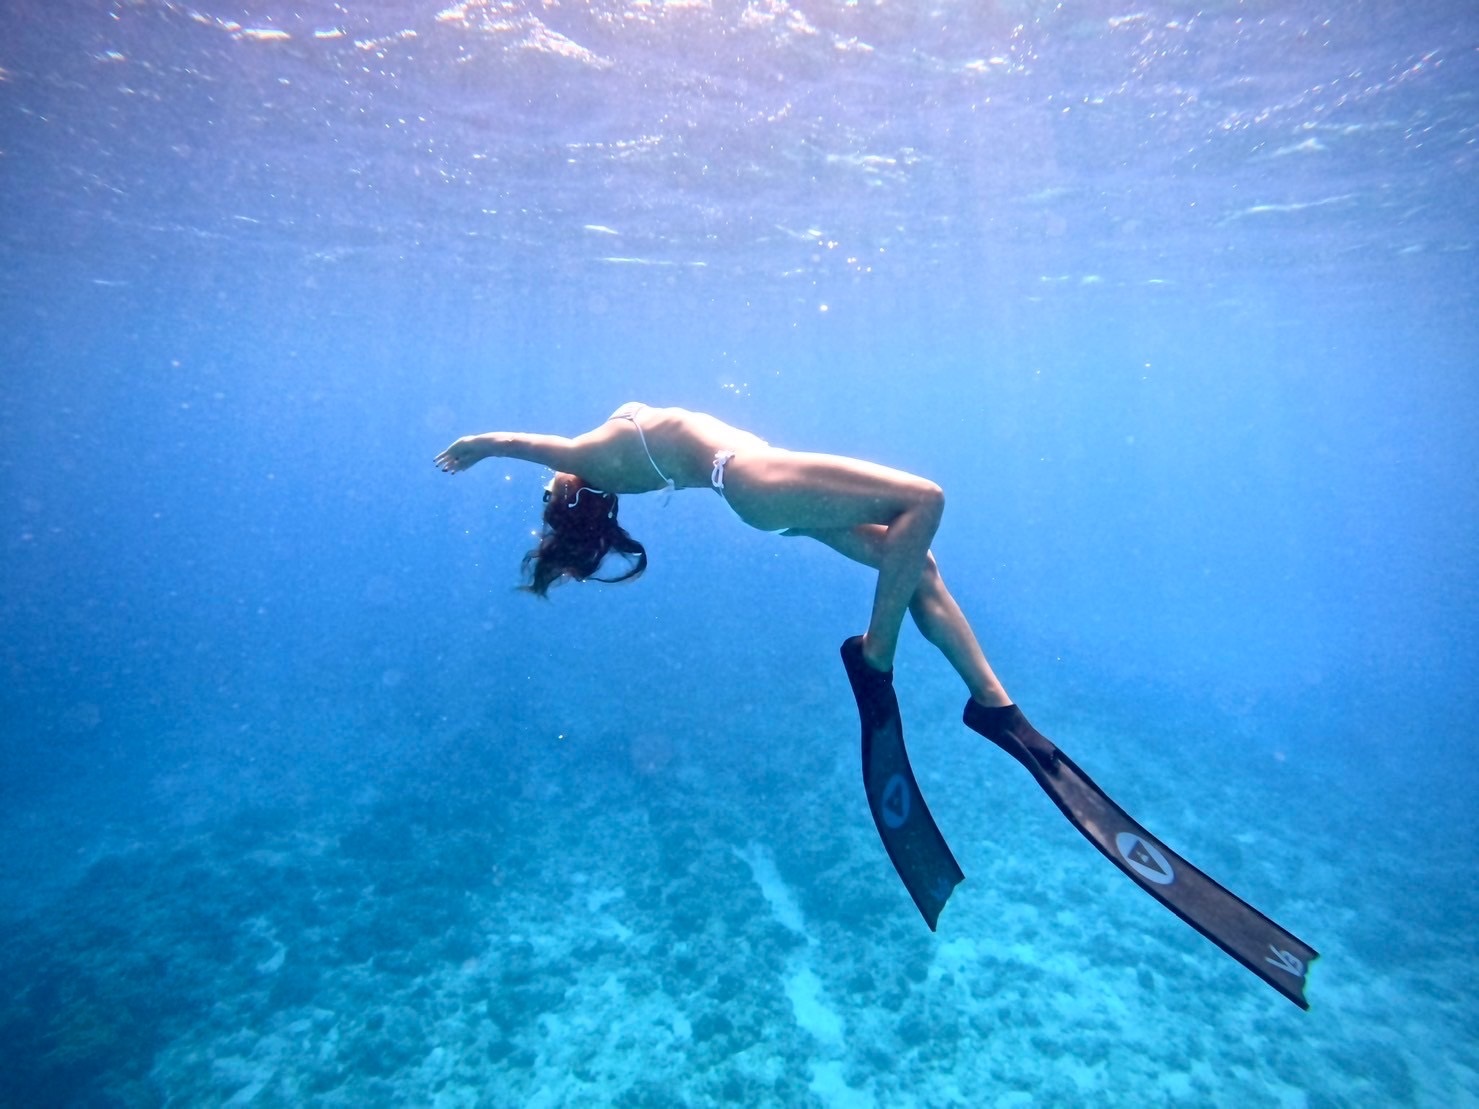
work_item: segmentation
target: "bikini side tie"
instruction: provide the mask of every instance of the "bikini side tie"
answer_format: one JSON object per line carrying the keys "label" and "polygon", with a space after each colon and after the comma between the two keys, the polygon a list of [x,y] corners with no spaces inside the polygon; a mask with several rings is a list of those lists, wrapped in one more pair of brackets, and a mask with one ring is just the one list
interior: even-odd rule
{"label": "bikini side tie", "polygon": [[715,454],[711,476],[711,484],[716,491],[727,500],[725,494],[724,473],[726,465],[736,456],[734,451],[720,451]]}

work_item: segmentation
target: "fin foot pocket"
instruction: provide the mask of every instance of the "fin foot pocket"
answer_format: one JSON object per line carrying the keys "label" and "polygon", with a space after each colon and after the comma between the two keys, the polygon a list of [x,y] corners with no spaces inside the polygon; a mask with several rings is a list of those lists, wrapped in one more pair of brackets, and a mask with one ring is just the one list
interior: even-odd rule
{"label": "fin foot pocket", "polygon": [[893,688],[893,672],[879,670],[868,664],[862,653],[863,636],[854,636],[845,641],[841,649],[844,664],[860,713],[865,717],[865,727],[870,721],[876,723],[898,715],[898,707]]}
{"label": "fin foot pocket", "polygon": [[1023,751],[1031,755],[1045,771],[1052,773],[1058,765],[1060,753],[1057,747],[1030,724],[1015,703],[1000,707],[985,706],[972,699],[967,702],[963,718],[968,727],[995,743],[1021,762]]}

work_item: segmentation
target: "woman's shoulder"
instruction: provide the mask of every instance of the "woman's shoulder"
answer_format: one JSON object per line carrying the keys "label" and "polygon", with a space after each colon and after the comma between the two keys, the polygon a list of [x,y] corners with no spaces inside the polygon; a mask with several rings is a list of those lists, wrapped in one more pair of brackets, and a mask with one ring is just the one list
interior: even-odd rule
{"label": "woman's shoulder", "polygon": [[713,419],[706,414],[674,406],[660,406],[638,401],[628,401],[617,408],[607,420],[622,419],[639,421],[644,425],[657,422],[686,421],[694,419]]}

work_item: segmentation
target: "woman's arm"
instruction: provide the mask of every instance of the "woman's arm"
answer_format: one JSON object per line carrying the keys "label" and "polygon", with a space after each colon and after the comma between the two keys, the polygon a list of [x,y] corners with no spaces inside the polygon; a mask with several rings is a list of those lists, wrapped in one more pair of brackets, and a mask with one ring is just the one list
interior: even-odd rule
{"label": "woman's arm", "polygon": [[462,437],[437,456],[434,463],[446,473],[458,473],[487,457],[509,457],[540,464],[560,472],[581,473],[596,447],[597,432],[588,432],[574,439],[561,436],[497,431]]}

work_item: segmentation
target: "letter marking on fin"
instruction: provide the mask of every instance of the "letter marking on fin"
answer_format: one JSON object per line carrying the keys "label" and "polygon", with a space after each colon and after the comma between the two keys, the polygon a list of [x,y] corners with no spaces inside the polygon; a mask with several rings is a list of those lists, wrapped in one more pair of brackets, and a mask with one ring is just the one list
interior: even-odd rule
{"label": "letter marking on fin", "polygon": [[1266,957],[1265,961],[1296,978],[1302,978],[1306,970],[1304,962],[1290,952],[1274,947],[1271,943],[1270,948],[1274,957]]}

